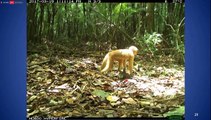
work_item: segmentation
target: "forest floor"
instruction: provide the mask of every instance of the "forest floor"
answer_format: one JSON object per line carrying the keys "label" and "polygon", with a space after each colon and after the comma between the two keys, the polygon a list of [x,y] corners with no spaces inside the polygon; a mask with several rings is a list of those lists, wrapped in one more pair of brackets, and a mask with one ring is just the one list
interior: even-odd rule
{"label": "forest floor", "polygon": [[165,57],[155,60],[137,59],[139,56],[135,59],[134,76],[123,80],[115,65],[113,71],[105,74],[100,73],[100,65],[104,56],[100,57],[57,57],[57,56],[49,58],[38,54],[28,55],[27,62],[27,117],[138,117],[153,118],[177,116],[180,119],[184,114],[184,66],[176,65],[171,61],[165,62],[172,58]]}

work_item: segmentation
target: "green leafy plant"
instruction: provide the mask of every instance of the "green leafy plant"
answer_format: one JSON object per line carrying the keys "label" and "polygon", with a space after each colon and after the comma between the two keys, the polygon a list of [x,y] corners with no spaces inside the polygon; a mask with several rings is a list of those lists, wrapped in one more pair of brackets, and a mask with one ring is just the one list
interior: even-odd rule
{"label": "green leafy plant", "polygon": [[101,100],[105,100],[105,98],[111,93],[106,92],[102,90],[94,90],[92,93],[92,94],[101,98]]}
{"label": "green leafy plant", "polygon": [[162,35],[158,33],[155,32],[151,34],[148,33],[144,35],[144,43],[145,43],[147,47],[147,51],[150,51],[154,56],[154,51],[155,53],[158,49],[157,50],[157,46],[161,41],[162,43]]}
{"label": "green leafy plant", "polygon": [[179,120],[180,120],[180,119],[184,114],[184,110],[185,110],[184,106],[180,106],[180,107],[168,112],[163,115],[166,117],[173,118],[177,118]]}

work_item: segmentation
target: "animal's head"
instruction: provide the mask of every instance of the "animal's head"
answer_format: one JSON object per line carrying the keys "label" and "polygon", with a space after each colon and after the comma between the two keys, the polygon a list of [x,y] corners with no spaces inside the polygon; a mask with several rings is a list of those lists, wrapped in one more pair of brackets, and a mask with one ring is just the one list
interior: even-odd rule
{"label": "animal's head", "polygon": [[130,45],[129,50],[133,51],[133,54],[136,55],[137,55],[138,51],[137,47],[133,46],[131,46]]}

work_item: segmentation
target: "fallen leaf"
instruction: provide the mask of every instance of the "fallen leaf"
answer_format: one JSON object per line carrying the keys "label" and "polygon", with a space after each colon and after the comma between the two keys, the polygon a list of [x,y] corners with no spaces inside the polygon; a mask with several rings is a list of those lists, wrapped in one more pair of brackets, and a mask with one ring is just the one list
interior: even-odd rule
{"label": "fallen leaf", "polygon": [[31,96],[28,101],[29,102],[30,102],[36,99],[38,97],[36,96]]}
{"label": "fallen leaf", "polygon": [[121,104],[121,102],[119,101],[115,102],[113,102],[109,103],[113,106],[116,106]]}
{"label": "fallen leaf", "polygon": [[120,97],[114,96],[107,96],[106,99],[111,102],[116,102],[119,98]]}
{"label": "fallen leaf", "polygon": [[27,117],[29,117],[38,113],[39,113],[39,110],[34,110],[34,111],[27,114]]}
{"label": "fallen leaf", "polygon": [[70,98],[67,98],[66,101],[68,104],[73,104],[74,103],[74,99]]}
{"label": "fallen leaf", "polygon": [[69,88],[69,86],[66,82],[65,84],[58,86],[54,87],[57,89],[65,89]]}
{"label": "fallen leaf", "polygon": [[139,101],[139,104],[141,104],[141,106],[150,106],[151,103],[148,101]]}
{"label": "fallen leaf", "polygon": [[136,104],[136,100],[135,102],[132,98],[125,98],[127,99],[123,98],[122,101],[128,104]]}
{"label": "fallen leaf", "polygon": [[62,82],[63,81],[69,80],[69,78],[65,76],[62,78]]}
{"label": "fallen leaf", "polygon": [[101,98],[101,100],[105,100],[105,99],[109,94],[109,93],[102,90],[94,90],[92,93],[92,94],[97,96]]}

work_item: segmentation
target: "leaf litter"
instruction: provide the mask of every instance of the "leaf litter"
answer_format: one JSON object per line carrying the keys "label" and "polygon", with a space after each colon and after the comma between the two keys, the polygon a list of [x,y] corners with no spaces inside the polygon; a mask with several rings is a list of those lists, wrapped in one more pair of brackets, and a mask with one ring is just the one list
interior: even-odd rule
{"label": "leaf litter", "polygon": [[89,58],[83,58],[71,57],[59,59],[57,57],[54,59],[50,59],[47,57],[37,55],[35,56],[28,56],[27,81],[27,117],[86,117],[140,117],[165,117],[174,113],[179,113],[180,115],[184,115],[184,67],[182,66],[172,65],[169,67],[165,65],[160,65],[159,62],[155,63],[143,62],[138,66],[134,67],[135,74],[132,78],[122,79],[118,76],[116,68],[109,73],[105,74],[100,73],[100,67],[101,61],[91,57]]}

